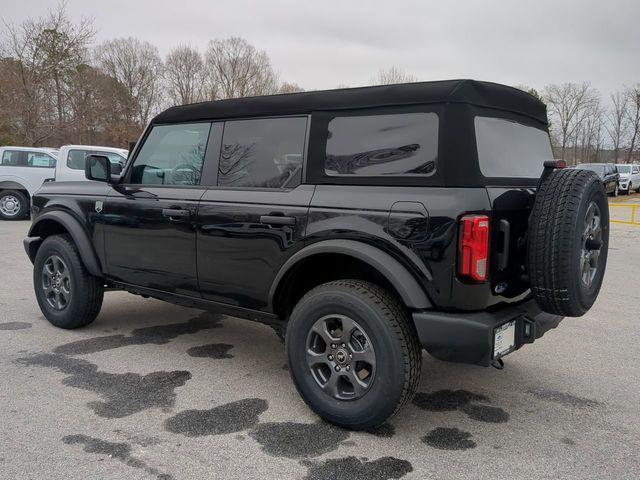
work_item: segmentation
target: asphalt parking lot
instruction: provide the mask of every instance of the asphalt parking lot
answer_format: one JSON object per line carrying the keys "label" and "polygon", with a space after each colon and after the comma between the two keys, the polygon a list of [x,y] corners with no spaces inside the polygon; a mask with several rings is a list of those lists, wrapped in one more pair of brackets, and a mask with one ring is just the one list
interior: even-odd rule
{"label": "asphalt parking lot", "polygon": [[268,327],[117,292],[107,293],[99,319],[86,329],[67,331],[54,328],[43,319],[32,293],[31,266],[21,247],[29,222],[1,222],[0,227],[0,270],[3,274],[0,303],[0,477],[4,479],[75,478],[127,479],[266,479],[304,478],[315,479],[512,479],[517,478],[636,479],[640,474],[640,296],[637,279],[640,274],[640,226],[613,224],[608,268],[600,298],[586,317],[567,320],[535,344],[506,357],[504,370],[443,363],[424,354],[422,378],[416,400],[375,433],[348,432],[322,423],[303,403],[289,378],[282,344]]}

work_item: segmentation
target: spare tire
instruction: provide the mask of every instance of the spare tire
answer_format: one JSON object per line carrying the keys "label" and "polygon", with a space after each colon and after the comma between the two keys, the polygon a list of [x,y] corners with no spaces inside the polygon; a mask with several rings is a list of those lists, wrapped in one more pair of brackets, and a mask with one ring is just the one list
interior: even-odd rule
{"label": "spare tire", "polygon": [[603,183],[594,172],[580,169],[562,169],[554,171],[544,179],[538,189],[529,222],[527,246],[527,264],[532,294],[542,310],[552,314],[575,317],[584,315],[594,303],[602,284],[607,259],[609,236],[609,217],[608,202]]}

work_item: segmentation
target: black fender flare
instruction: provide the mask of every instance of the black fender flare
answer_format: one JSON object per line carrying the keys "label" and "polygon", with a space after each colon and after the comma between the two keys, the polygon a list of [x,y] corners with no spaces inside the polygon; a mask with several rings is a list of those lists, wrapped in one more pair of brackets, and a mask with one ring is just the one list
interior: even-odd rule
{"label": "black fender flare", "polygon": [[387,253],[371,245],[362,242],[351,240],[332,239],[317,242],[301,249],[289,258],[280,269],[273,282],[269,294],[269,307],[273,310],[276,293],[285,275],[302,260],[311,256],[324,253],[332,253],[350,256],[365,262],[374,268],[390,282],[397,290],[406,306],[413,309],[427,309],[433,306],[425,292],[416,279],[400,262]]}
{"label": "black fender flare", "polygon": [[50,211],[42,214],[37,217],[30,229],[27,237],[24,242],[25,248],[32,262],[34,261],[37,250],[42,240],[39,234],[40,227],[44,221],[52,221],[58,223],[67,230],[72,238],[77,248],[83,262],[89,273],[94,276],[100,277],[104,277],[97,255],[93,246],[85,229],[81,224],[72,214],[62,211]]}

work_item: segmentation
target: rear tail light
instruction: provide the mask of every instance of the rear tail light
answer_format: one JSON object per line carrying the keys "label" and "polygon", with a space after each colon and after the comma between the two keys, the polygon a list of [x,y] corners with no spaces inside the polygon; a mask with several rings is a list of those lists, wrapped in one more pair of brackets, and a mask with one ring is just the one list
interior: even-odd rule
{"label": "rear tail light", "polygon": [[461,277],[464,277],[474,281],[481,282],[486,281],[488,276],[489,223],[489,218],[485,215],[468,215],[461,218],[460,239],[459,247],[460,251],[459,273]]}

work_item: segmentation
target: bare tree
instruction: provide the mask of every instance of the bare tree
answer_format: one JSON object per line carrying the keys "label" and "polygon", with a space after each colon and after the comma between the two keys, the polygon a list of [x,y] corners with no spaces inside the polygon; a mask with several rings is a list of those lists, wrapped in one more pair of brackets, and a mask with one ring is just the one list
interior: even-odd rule
{"label": "bare tree", "polygon": [[164,71],[167,84],[167,91],[170,102],[174,105],[180,105],[198,102],[202,100],[204,95],[205,75],[204,63],[198,50],[186,45],[180,45],[172,50],[166,58]]}
{"label": "bare tree", "polygon": [[415,75],[409,74],[398,68],[398,67],[393,66],[387,69],[381,69],[373,79],[372,78],[371,85],[385,85],[403,83],[407,83],[416,82],[419,80]]}
{"label": "bare tree", "polygon": [[208,97],[212,100],[270,94],[278,91],[277,78],[266,52],[257,49],[242,38],[233,37],[225,39],[210,41],[205,56],[207,76]]}
{"label": "bare tree", "polygon": [[625,92],[617,91],[610,95],[612,106],[606,117],[605,127],[613,149],[613,160],[617,164],[620,154],[620,150],[628,125],[628,98]]}
{"label": "bare tree", "polygon": [[132,110],[129,114],[129,119],[133,119],[140,125],[144,125],[161,105],[162,95],[161,89],[163,64],[156,47],[147,42],[143,42],[133,37],[128,37],[104,42],[96,48],[95,53],[98,64],[102,71],[119,82],[133,101]]}
{"label": "bare tree", "polygon": [[94,35],[92,20],[82,18],[77,24],[70,21],[66,13],[66,2],[62,2],[54,9],[49,11],[46,17],[26,20],[18,26],[6,23],[0,53],[14,62],[9,74],[19,81],[12,83],[15,89],[9,93],[15,99],[20,99],[20,105],[15,112],[18,116],[17,123],[22,131],[20,135],[27,144],[38,145],[56,136],[59,142],[64,136],[64,130],[72,121],[69,114],[67,93],[69,78],[77,66],[86,59],[88,46]]}
{"label": "bare tree", "polygon": [[591,106],[598,95],[588,82],[581,83],[583,84],[567,83],[559,85],[554,84],[546,86],[543,93],[543,98],[548,107],[548,111],[552,123],[555,127],[560,145],[561,159],[566,160],[566,150],[571,140],[574,140],[574,160],[578,143],[578,132],[586,117],[586,111]]}
{"label": "bare tree", "polygon": [[631,134],[629,146],[626,161],[627,163],[631,163],[634,157],[635,151],[637,148],[638,138],[640,134],[640,84],[626,89],[625,96],[627,97],[629,106],[627,116],[629,122]]}
{"label": "bare tree", "polygon": [[304,89],[297,84],[292,82],[283,82],[278,89],[277,93],[283,94],[286,93],[293,93],[304,92]]}

